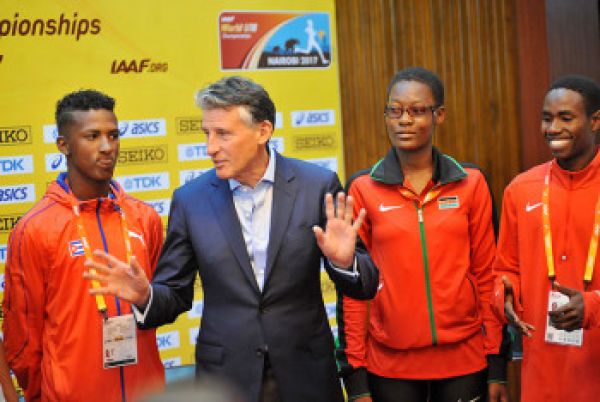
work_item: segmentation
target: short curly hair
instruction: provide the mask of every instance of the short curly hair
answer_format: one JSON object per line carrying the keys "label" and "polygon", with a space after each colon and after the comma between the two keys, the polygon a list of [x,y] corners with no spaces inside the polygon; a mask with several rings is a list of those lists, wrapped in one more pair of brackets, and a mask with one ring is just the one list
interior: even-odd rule
{"label": "short curly hair", "polygon": [[566,89],[574,91],[580,94],[584,101],[585,110],[588,117],[600,109],[600,86],[592,79],[586,76],[580,75],[567,75],[558,79],[552,84],[547,93],[548,93],[555,89]]}
{"label": "short curly hair", "polygon": [[101,109],[113,112],[115,105],[115,100],[111,97],[98,91],[89,89],[72,92],[66,95],[61,99],[57,103],[55,115],[56,123],[59,135],[64,136],[66,133],[65,129],[69,125],[73,123],[74,119],[72,112],[79,111],[100,110]]}

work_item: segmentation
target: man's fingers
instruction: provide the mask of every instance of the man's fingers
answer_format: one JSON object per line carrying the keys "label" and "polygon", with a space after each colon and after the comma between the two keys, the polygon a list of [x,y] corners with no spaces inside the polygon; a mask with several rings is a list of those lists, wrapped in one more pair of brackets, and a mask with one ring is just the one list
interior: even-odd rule
{"label": "man's fingers", "polygon": [[350,224],[352,223],[353,213],[353,206],[354,202],[353,197],[352,197],[348,195],[346,198],[345,209],[343,218],[346,223]]}
{"label": "man's fingers", "polygon": [[131,272],[133,276],[135,276],[139,275],[140,271],[143,271],[143,269],[134,255],[133,257],[132,255],[130,264],[131,268]]}
{"label": "man's fingers", "polygon": [[334,218],[335,214],[334,206],[333,201],[333,197],[331,193],[327,193],[325,196],[325,207],[326,217],[328,220]]}
{"label": "man's fingers", "polygon": [[553,282],[553,289],[556,290],[565,295],[571,297],[577,294],[578,292],[577,290],[563,286],[557,282]]}
{"label": "man's fingers", "polygon": [[340,191],[337,195],[337,200],[335,208],[336,209],[335,216],[336,217],[340,219],[344,219],[345,218],[346,210],[346,197],[344,192]]}
{"label": "man's fingers", "polygon": [[118,266],[116,265],[124,263],[112,255],[107,253],[102,250],[98,249],[96,249],[93,253],[94,256],[103,259],[106,263],[106,265],[111,266]]}
{"label": "man's fingers", "polygon": [[318,246],[322,249],[322,246],[324,242],[324,233],[322,229],[318,226],[314,225],[312,229],[313,229]]}
{"label": "man's fingers", "polygon": [[359,214],[353,224],[353,228],[357,233],[360,228],[366,216],[366,211],[363,207],[359,212]]}
{"label": "man's fingers", "polygon": [[97,262],[92,260],[85,260],[84,265],[87,269],[92,270],[93,270],[97,273],[101,274],[106,275],[110,273],[110,269],[106,264]]}

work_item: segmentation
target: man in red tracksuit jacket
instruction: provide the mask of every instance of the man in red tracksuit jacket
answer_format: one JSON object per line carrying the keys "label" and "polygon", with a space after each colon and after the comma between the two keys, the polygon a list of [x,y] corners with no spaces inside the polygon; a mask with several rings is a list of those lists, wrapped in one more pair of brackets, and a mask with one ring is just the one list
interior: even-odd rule
{"label": "man in red tracksuit jacket", "polygon": [[[159,357],[154,330],[137,330],[132,316],[130,304],[113,297],[95,298],[89,295],[89,282],[83,278],[85,260],[91,257],[90,250],[100,248],[126,259],[135,258],[147,269],[146,275],[152,275],[162,244],[162,224],[159,216],[150,206],[127,195],[117,183],[111,180],[119,151],[119,133],[113,99],[96,91],[86,90],[69,94],[58,103],[56,114],[59,136],[56,144],[67,160],[67,171],[50,184],[44,196],[18,223],[9,238],[5,277],[6,284],[3,308],[4,317],[3,328],[7,360],[25,394],[26,401],[89,402],[134,401],[148,393],[164,388],[164,369]],[[103,340],[103,330],[109,331]],[[116,343],[123,354],[114,348]]]}
{"label": "man in red tracksuit jacket", "polygon": [[556,81],[547,93],[544,101],[541,128],[554,159],[517,176],[505,190],[499,240],[494,269],[496,277],[493,303],[497,313],[504,319],[514,323],[524,333],[522,375],[522,401],[596,401],[600,376],[600,271],[600,264],[596,249],[600,224],[600,155],[597,144],[597,133],[600,128],[600,87],[592,80],[579,76],[568,76]]}

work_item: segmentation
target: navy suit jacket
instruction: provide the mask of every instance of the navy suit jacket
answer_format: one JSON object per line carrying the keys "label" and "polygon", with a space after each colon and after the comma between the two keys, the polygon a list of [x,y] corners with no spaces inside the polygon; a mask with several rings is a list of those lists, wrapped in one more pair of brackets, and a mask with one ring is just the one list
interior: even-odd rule
{"label": "navy suit jacket", "polygon": [[[260,291],[253,272],[227,179],[220,180],[213,169],[175,191],[172,202],[166,239],[152,282],[153,296],[143,327],[153,327],[174,321],[179,314],[190,309],[193,299],[195,276],[199,273],[204,295],[204,307],[196,349],[197,374],[208,373],[226,378],[241,389],[249,402],[258,401],[262,380],[264,358],[266,350],[284,402],[334,402],[343,400],[335,363],[333,339],[323,302],[320,280],[321,253],[312,230],[313,225],[325,226],[324,196],[327,192],[336,193],[341,189],[337,174],[309,163],[276,155],[275,180],[273,190],[272,214],[264,290]],[[325,268],[339,290],[350,296],[363,299],[374,297],[378,283],[378,272],[368,255],[357,252],[359,278],[338,273],[325,262]]]}

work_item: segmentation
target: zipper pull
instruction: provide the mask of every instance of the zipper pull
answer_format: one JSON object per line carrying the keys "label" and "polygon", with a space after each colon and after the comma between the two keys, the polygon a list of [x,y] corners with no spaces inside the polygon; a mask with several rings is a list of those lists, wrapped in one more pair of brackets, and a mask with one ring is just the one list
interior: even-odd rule
{"label": "zipper pull", "polygon": [[418,213],[418,220],[421,224],[422,223],[424,222],[423,217],[422,207],[418,207],[417,211]]}

